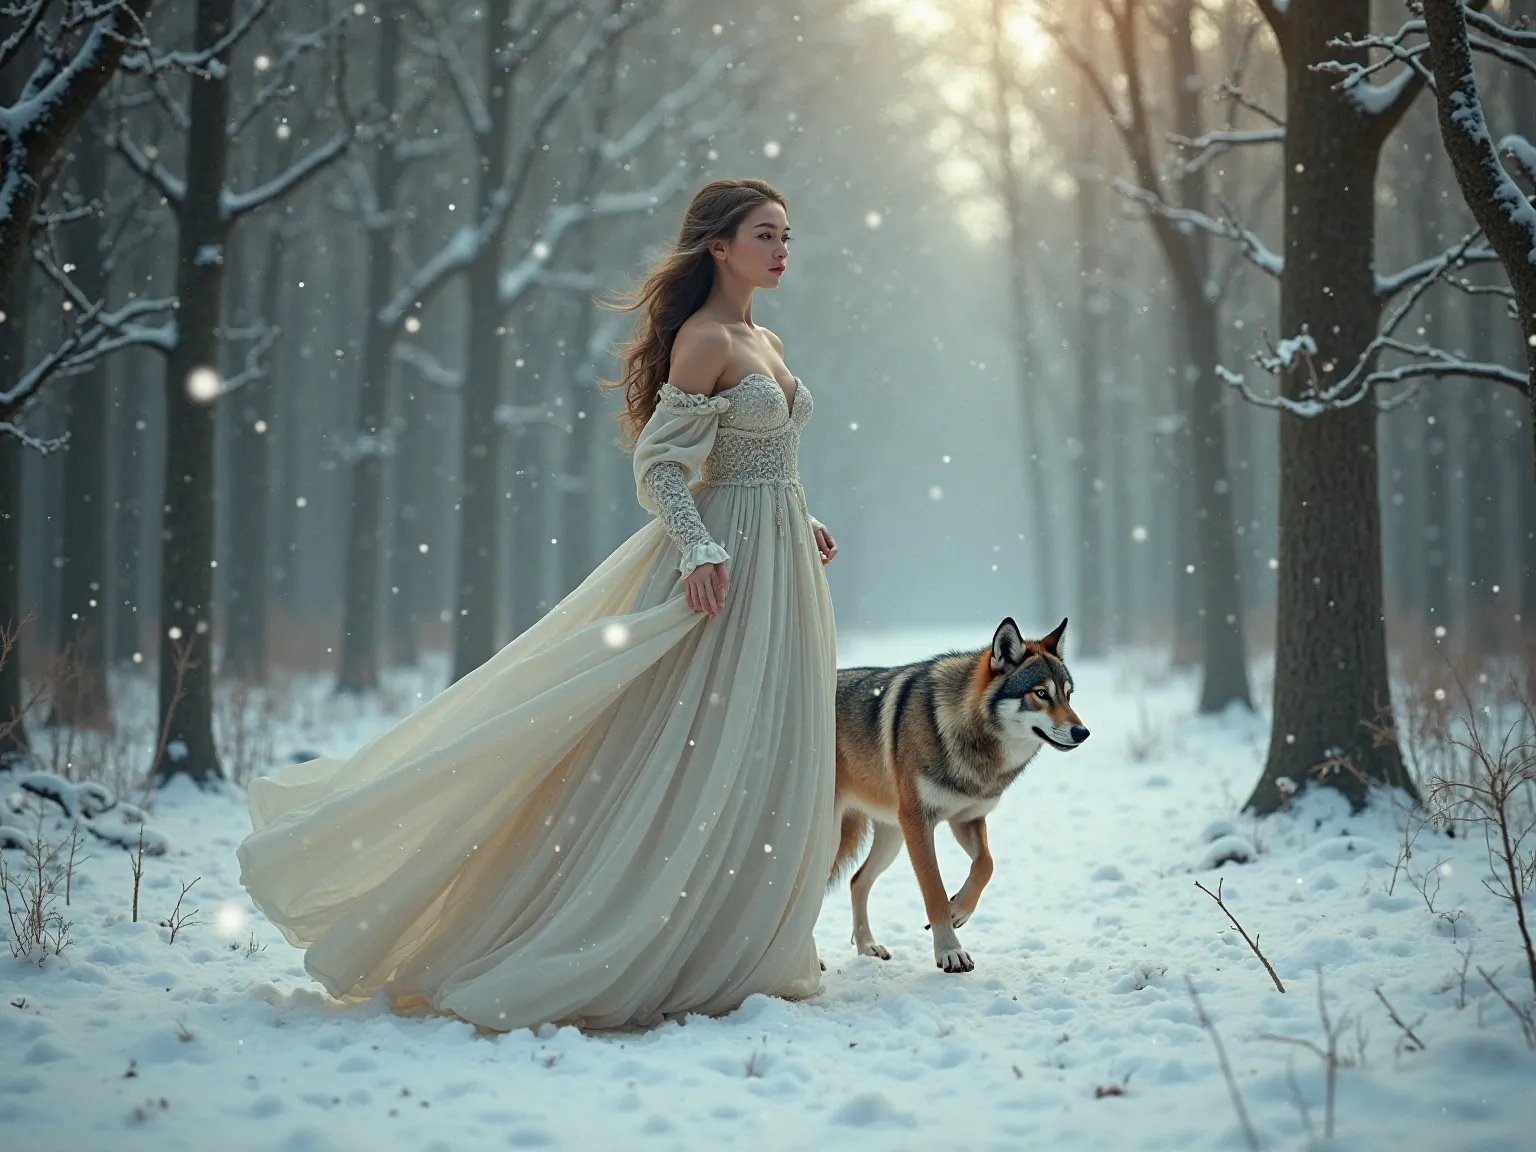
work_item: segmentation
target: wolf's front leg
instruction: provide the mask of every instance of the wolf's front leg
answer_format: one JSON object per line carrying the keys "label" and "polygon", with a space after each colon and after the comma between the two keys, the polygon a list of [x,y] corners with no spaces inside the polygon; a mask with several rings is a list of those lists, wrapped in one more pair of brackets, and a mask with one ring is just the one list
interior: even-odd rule
{"label": "wolf's front leg", "polygon": [[899,816],[908,854],[919,884],[932,931],[936,965],[947,972],[969,972],[975,967],[973,961],[961,946],[951,922],[948,897],[938,866],[933,837],[933,823],[928,817],[917,797],[903,795]]}
{"label": "wolf's front leg", "polygon": [[951,821],[950,826],[955,838],[971,859],[972,865],[965,883],[949,902],[950,922],[956,928],[963,926],[974,912],[982,892],[992,876],[994,868],[987,842],[985,817],[967,821]]}

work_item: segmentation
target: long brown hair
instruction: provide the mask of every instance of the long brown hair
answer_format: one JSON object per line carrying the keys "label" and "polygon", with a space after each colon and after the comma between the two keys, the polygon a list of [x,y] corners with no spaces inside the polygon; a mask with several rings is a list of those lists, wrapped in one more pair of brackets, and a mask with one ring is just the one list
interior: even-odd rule
{"label": "long brown hair", "polygon": [[673,344],[683,322],[704,304],[714,283],[714,261],[708,246],[715,239],[733,239],[745,215],[767,200],[776,202],[787,210],[787,198],[768,183],[754,179],[715,180],[701,188],[692,199],[673,247],[655,263],[640,287],[606,306],[622,311],[641,312],[630,340],[617,351],[622,367],[618,381],[603,381],[605,387],[622,388],[627,406],[620,416],[622,441],[630,447],[654,412],[661,387],[667,378]]}

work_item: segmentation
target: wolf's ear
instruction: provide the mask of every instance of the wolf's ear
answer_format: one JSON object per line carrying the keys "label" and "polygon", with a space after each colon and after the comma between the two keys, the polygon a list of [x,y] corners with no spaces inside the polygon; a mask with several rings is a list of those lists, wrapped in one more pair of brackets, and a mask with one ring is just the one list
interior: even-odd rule
{"label": "wolf's ear", "polygon": [[990,662],[993,674],[1018,667],[1025,658],[1025,641],[1019,628],[1011,617],[1005,619],[999,626],[992,640]]}
{"label": "wolf's ear", "polygon": [[1061,658],[1060,644],[1068,621],[1064,618],[1054,631],[1040,641],[1041,648],[1050,655],[1059,659]]}

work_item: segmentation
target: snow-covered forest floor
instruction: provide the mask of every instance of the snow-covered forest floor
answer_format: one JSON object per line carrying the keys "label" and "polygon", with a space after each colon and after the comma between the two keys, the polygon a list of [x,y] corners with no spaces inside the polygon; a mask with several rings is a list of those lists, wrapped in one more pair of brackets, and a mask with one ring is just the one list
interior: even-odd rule
{"label": "snow-covered forest floor", "polygon": [[[817,937],[828,970],[822,996],[796,1005],[756,997],[725,1019],[694,1018],[639,1034],[592,1036],[553,1027],[489,1038],[458,1022],[335,1005],[304,975],[299,954],[257,916],[239,885],[234,849],[250,825],[237,787],[204,794],[181,782],[154,795],[148,827],[166,851],[144,857],[138,923],[132,922],[132,852],[84,836],[64,907],[70,945],[41,964],[0,954],[0,1131],[16,1150],[171,1149],[788,1148],[870,1141],[881,1148],[1227,1149],[1262,1148],[1528,1149],[1536,1123],[1536,1054],[1480,967],[1516,1005],[1530,1005],[1531,988],[1513,911],[1484,886],[1491,875],[1485,839],[1422,827],[1404,860],[1405,812],[1387,798],[1355,817],[1334,793],[1307,793],[1288,811],[1259,822],[1234,815],[1261,770],[1268,727],[1257,717],[1196,718],[1196,684],[1129,656],[1074,664],[1076,706],[1094,736],[1073,755],[1042,753],[989,822],[997,873],[961,938],[978,964],[967,976],[936,971],[916,885],[903,856],[875,887],[871,919],[891,961],[854,956],[846,891],[828,896]],[[346,754],[410,704],[425,680],[397,679],[383,702],[337,703],[321,680],[293,685],[282,713],[250,733],[255,767],[302,753]],[[842,638],[842,663],[898,662],[987,637],[951,630]],[[1284,995],[1199,881],[1220,895],[1285,983]],[[939,858],[953,889],[965,858],[942,831]],[[196,881],[179,907],[188,924],[166,927],[185,884]],[[0,792],[17,795],[16,774],[0,776]],[[67,842],[68,824],[52,821],[44,831]],[[4,854],[14,875],[25,852]]]}

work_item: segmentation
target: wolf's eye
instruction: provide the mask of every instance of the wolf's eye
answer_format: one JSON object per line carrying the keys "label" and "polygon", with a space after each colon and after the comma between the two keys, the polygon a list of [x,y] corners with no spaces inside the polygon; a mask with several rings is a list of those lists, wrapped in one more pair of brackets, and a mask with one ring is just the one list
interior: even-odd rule
{"label": "wolf's eye", "polygon": [[1034,695],[1039,699],[1043,701],[1049,701],[1049,695],[1045,689],[1039,687],[1034,691]]}

